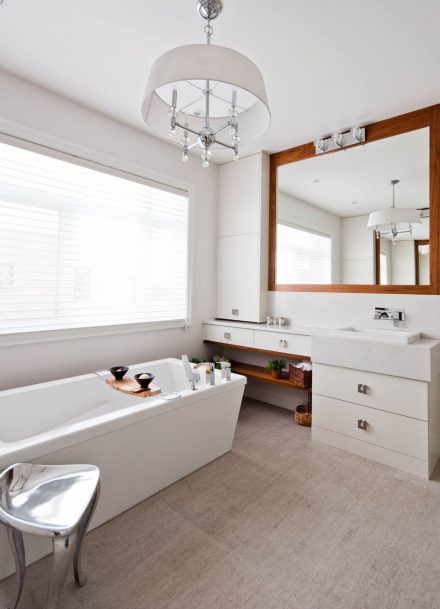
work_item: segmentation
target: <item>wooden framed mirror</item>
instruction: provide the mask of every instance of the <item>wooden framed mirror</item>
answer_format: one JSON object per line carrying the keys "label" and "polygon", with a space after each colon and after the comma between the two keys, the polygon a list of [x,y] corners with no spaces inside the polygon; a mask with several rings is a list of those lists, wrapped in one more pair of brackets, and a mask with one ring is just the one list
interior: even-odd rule
{"label": "wooden framed mirror", "polygon": [[[317,155],[314,144],[310,143],[273,154],[270,158],[269,258],[269,291],[280,291],[440,294],[440,104],[365,126],[365,142]],[[417,223],[397,225],[392,231],[384,230],[380,235],[368,225],[370,214],[392,206],[394,188],[395,207],[417,210]]]}

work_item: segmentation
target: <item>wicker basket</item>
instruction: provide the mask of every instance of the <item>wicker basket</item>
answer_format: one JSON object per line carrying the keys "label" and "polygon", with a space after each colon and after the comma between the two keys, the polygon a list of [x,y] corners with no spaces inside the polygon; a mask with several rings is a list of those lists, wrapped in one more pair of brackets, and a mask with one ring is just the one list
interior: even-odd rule
{"label": "wicker basket", "polygon": [[309,387],[312,382],[312,371],[303,370],[289,363],[289,380],[294,383],[303,387]]}
{"label": "wicker basket", "polygon": [[312,423],[312,414],[310,408],[307,404],[303,404],[296,407],[294,414],[295,420],[297,424],[309,427],[311,427]]}

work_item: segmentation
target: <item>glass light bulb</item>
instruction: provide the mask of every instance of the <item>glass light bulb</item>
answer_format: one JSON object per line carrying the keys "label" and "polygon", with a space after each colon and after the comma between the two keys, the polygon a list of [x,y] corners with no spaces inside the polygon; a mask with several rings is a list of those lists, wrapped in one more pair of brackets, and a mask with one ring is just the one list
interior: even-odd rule
{"label": "glass light bulb", "polygon": [[208,148],[206,151],[206,159],[210,160],[209,159],[211,158],[212,154],[210,150]]}
{"label": "glass light bulb", "polygon": [[187,162],[188,160],[188,154],[184,153],[182,155],[182,162]]}
{"label": "glass light bulb", "polygon": [[209,161],[205,159],[202,164],[203,168],[205,168],[209,167]]}
{"label": "glass light bulb", "polygon": [[177,131],[173,128],[170,128],[170,137],[173,138],[175,136],[176,132]]}
{"label": "glass light bulb", "polygon": [[233,137],[233,143],[235,144],[239,142],[240,142],[240,137],[235,133]]}
{"label": "glass light bulb", "polygon": [[233,161],[238,161],[239,159],[239,154],[236,152],[234,152],[233,157]]}

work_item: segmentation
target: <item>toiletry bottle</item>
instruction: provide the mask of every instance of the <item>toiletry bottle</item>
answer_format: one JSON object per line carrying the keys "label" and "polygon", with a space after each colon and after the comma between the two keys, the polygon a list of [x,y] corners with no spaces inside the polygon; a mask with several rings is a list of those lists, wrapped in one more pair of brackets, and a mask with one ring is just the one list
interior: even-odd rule
{"label": "toiletry bottle", "polygon": [[229,362],[225,362],[225,380],[227,381],[231,381],[231,365]]}
{"label": "toiletry bottle", "polygon": [[[206,380],[207,383],[209,378],[209,384],[212,386],[216,385],[215,384],[215,363],[209,363],[209,368],[207,371],[207,378],[206,376],[207,382]],[[208,375],[209,372],[209,377]]]}

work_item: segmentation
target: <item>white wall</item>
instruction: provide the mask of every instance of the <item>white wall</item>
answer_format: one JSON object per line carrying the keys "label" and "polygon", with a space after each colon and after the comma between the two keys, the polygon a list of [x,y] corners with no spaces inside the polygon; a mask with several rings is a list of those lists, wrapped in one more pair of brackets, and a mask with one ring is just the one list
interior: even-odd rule
{"label": "white wall", "polygon": [[390,247],[391,257],[391,283],[394,285],[415,285],[415,260],[414,241],[410,240],[400,240],[402,241],[397,241]]}
{"label": "white wall", "polygon": [[183,353],[198,354],[203,350],[201,321],[213,316],[214,312],[216,239],[217,227],[217,168],[202,169],[199,159],[191,158],[185,165],[181,162],[178,148],[142,132],[131,128],[27,82],[0,71],[0,131],[15,134],[71,152],[88,156],[88,151],[103,158],[108,157],[109,164],[114,164],[114,159],[127,164],[155,173],[192,183],[195,188],[194,280],[193,300],[193,326],[189,330],[175,329],[62,340],[37,344],[0,347],[0,389],[65,377],[107,367],[113,364],[134,363]]}
{"label": "white wall", "polygon": [[332,239],[332,283],[340,283],[341,275],[341,218],[306,202],[296,198],[282,191],[277,191],[277,218],[305,228],[331,235]]}
{"label": "white wall", "polygon": [[368,216],[356,216],[352,217],[347,217],[342,219],[342,251],[341,255],[342,261],[342,284],[373,284],[375,281],[375,264],[374,233],[367,228]]}
{"label": "white wall", "polygon": [[281,292],[269,292],[269,314],[278,316],[282,315],[290,319],[291,323],[307,325],[334,327],[342,327],[350,325],[359,325],[365,327],[371,327],[388,328],[392,326],[391,322],[373,320],[374,306],[405,308],[407,316],[405,327],[419,331],[436,338],[440,338],[440,296],[377,294],[364,294]]}

